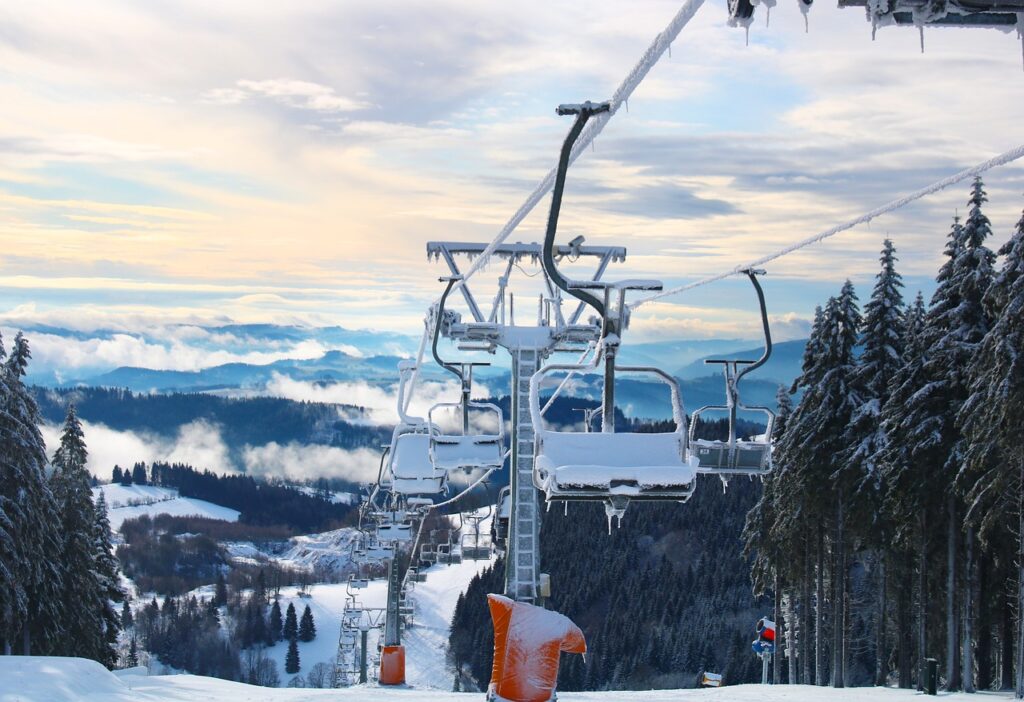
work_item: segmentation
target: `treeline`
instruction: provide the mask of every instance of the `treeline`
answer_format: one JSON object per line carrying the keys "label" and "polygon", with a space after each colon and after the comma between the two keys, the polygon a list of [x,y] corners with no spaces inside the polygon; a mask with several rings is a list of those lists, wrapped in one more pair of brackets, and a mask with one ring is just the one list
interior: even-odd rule
{"label": "treeline", "polygon": [[775,680],[833,686],[883,684],[922,687],[925,657],[939,658],[942,685],[950,691],[1016,687],[1017,698],[1024,696],[1024,647],[1018,637],[1024,605],[1021,571],[1024,566],[1024,445],[1021,441],[1024,393],[1024,216],[997,255],[987,246],[992,226],[982,210],[987,198],[980,178],[972,185],[966,221],[954,220],[933,297],[927,307],[921,295],[905,306],[893,245],[886,240],[875,286],[862,314],[850,281],[817,312],[799,378],[790,390],[803,392],[796,409],[781,395],[774,473],[766,482],[763,497],[749,516],[746,532],[757,592],[772,593],[784,656],[775,657]]}
{"label": "treeline", "polygon": [[192,673],[276,688],[281,682],[281,674],[275,661],[267,655],[266,648],[286,642],[285,673],[293,676],[289,682],[290,687],[327,687],[331,684],[329,667],[322,662],[309,666],[305,677],[301,677],[302,666],[297,642],[311,642],[318,636],[311,608],[306,605],[300,618],[292,602],[283,613],[279,599],[279,588],[269,584],[265,572],[261,570],[251,581],[232,587],[223,576],[218,577],[212,599],[198,598],[194,595],[164,598],[162,605],[155,599],[134,609],[124,606],[122,613],[122,624],[130,642],[122,661],[128,666],[140,663],[140,649],[155,657],[165,665]]}
{"label": "treeline", "polygon": [[293,487],[246,475],[218,475],[208,470],[199,471],[189,465],[155,462],[150,466],[139,462],[128,470],[115,466],[112,472],[112,479],[122,484],[147,484],[177,489],[181,496],[200,499],[240,511],[240,522],[261,526],[287,526],[301,534],[325,531],[352,524],[356,513],[353,505],[331,502],[330,495],[321,490],[305,492]]}
{"label": "treeline", "polygon": [[29,342],[19,332],[9,357],[0,342],[0,541],[0,644],[5,654],[77,656],[91,658],[111,667],[116,663],[120,621],[114,606],[124,598],[119,586],[117,563],[111,551],[110,529],[103,500],[93,505],[83,432],[73,406],[68,408],[59,445],[50,462],[39,430],[40,412],[33,396],[23,381],[30,358]]}
{"label": "treeline", "polygon": [[[83,420],[102,423],[116,430],[144,431],[166,436],[172,435],[183,425],[198,421],[215,424],[228,447],[234,452],[246,445],[261,445],[271,442],[286,444],[291,442],[328,444],[342,448],[379,447],[390,435],[389,429],[340,419],[337,405],[309,402],[299,402],[275,397],[229,398],[201,393],[134,393],[125,389],[88,387],[57,389],[34,387],[32,391],[44,419],[52,423],[60,422],[69,404],[75,404]],[[360,408],[350,407],[353,413],[361,412]]]}

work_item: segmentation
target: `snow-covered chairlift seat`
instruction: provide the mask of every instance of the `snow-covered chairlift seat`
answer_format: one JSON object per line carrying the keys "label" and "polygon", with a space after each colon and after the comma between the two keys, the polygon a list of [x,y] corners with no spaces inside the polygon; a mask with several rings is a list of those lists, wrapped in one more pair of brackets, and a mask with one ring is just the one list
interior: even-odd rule
{"label": "snow-covered chairlift seat", "polygon": [[624,497],[630,500],[662,500],[687,501],[696,487],[697,459],[688,454],[686,423],[678,382],[673,377],[657,368],[639,367],[618,367],[620,371],[654,375],[670,387],[675,431],[658,433],[558,432],[546,428],[540,411],[539,390],[541,378],[549,372],[561,370],[578,371],[592,370],[599,360],[596,355],[592,366],[563,364],[548,366],[539,370],[531,379],[530,394],[531,417],[535,432],[534,485],[545,492],[547,500],[606,500],[612,497]]}
{"label": "snow-covered chairlift seat", "polygon": [[446,471],[436,468],[431,460],[430,453],[431,436],[424,430],[400,427],[395,430],[390,451],[389,469],[391,481],[390,489],[393,493],[407,495],[425,495],[442,493],[446,490],[447,475]]}
{"label": "snow-covered chairlift seat", "polygon": [[446,471],[453,470],[499,469],[504,463],[504,447],[503,418],[501,411],[497,406],[491,403],[470,402],[467,408],[491,415],[498,433],[488,434],[446,434],[439,431],[434,420],[435,412],[455,409],[463,412],[462,403],[440,403],[433,406],[428,413],[429,443],[429,455],[435,469]]}
{"label": "snow-covered chairlift seat", "polygon": [[763,475],[770,472],[772,468],[771,454],[772,444],[770,439],[773,430],[775,418],[774,412],[765,407],[748,407],[736,402],[739,409],[764,413],[766,417],[766,433],[746,439],[737,439],[733,442],[726,440],[698,439],[692,436],[698,425],[697,421],[704,412],[712,410],[730,411],[730,406],[707,406],[694,411],[691,423],[690,453],[697,460],[699,472],[708,474],[731,475]]}

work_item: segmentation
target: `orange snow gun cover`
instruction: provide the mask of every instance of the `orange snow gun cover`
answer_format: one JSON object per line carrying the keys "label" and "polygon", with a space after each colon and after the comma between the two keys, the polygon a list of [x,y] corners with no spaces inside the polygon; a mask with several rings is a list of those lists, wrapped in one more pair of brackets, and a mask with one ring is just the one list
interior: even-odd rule
{"label": "orange snow gun cover", "polygon": [[494,627],[494,659],[490,686],[492,694],[498,699],[510,702],[547,702],[552,699],[558,673],[560,651],[586,654],[586,642],[582,631],[568,618],[561,614],[528,604],[515,602],[504,596],[489,594],[488,599]]}

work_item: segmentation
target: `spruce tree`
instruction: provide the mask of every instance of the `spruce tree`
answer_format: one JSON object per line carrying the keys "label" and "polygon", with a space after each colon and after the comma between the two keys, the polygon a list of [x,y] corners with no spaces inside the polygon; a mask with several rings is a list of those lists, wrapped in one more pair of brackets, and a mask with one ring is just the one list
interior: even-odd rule
{"label": "spruce tree", "polygon": [[228,603],[228,595],[227,584],[223,572],[219,571],[218,570],[213,601],[213,605],[217,607],[224,606]]}
{"label": "spruce tree", "polygon": [[281,611],[279,603],[276,599],[271,606],[269,621],[269,625],[270,635],[273,641],[279,641],[283,639],[283,624]]}
{"label": "spruce tree", "polygon": [[123,478],[123,473],[121,468],[117,465],[115,465],[112,471],[112,483],[120,483]]}
{"label": "spruce tree", "polygon": [[285,671],[287,674],[294,675],[300,671],[300,659],[296,639],[292,637],[289,641],[288,649],[285,660]]}
{"label": "spruce tree", "polygon": [[[985,295],[985,301],[993,323],[974,355],[967,369],[971,394],[959,414],[968,448],[965,455],[968,471],[976,479],[968,494],[969,515],[978,523],[983,540],[993,533],[997,539],[1002,529],[1001,522],[1006,514],[1017,513],[1018,519],[1013,529],[1017,538],[1017,584],[1024,582],[1024,444],[1021,440],[1021,418],[1024,414],[1024,249],[1024,216],[1022,216],[1011,238],[1000,250],[1002,265]],[[1024,644],[1018,639],[1016,657],[1016,698],[1024,698]],[[1017,612],[1024,612],[1024,586],[1017,586]]]}
{"label": "spruce tree", "polygon": [[293,603],[289,603],[286,613],[285,621],[283,629],[284,637],[290,641],[296,639],[298,635],[298,625],[296,613]]}
{"label": "spruce tree", "polygon": [[134,617],[129,603],[126,598],[122,604],[121,619],[121,626],[122,630],[126,630],[131,629],[134,625]]}
{"label": "spruce tree", "polygon": [[316,630],[310,606],[306,605],[299,624],[298,637],[300,641],[307,642],[313,641],[316,635]]}
{"label": "spruce tree", "polygon": [[116,662],[116,651],[120,622],[115,605],[124,600],[125,594],[120,585],[118,562],[114,554],[110,538],[110,527],[104,494],[100,492],[95,504],[92,543],[95,556],[96,571],[99,581],[101,596],[101,617],[103,622],[105,646],[95,658],[111,668]]}
{"label": "spruce tree", "polygon": [[16,554],[12,560],[14,577],[20,584],[7,599],[5,611],[0,614],[8,623],[3,629],[10,638],[8,645],[17,646],[26,655],[51,653],[57,645],[63,620],[60,595],[61,583],[59,568],[60,541],[56,507],[45,473],[47,461],[44,443],[39,430],[41,419],[37,404],[23,381],[31,355],[28,342],[20,331],[0,372],[3,378],[2,406],[0,410],[0,436],[3,442],[3,459],[0,463],[0,493],[3,497]]}
{"label": "spruce tree", "polygon": [[87,452],[81,425],[76,415],[75,409],[72,404],[68,409],[59,445],[52,459],[53,472],[50,481],[60,519],[61,548],[58,562],[61,572],[61,608],[64,613],[63,632],[54,651],[62,655],[106,659],[102,652],[105,647],[105,632],[102,612],[105,605],[105,592],[102,588],[96,561],[97,555],[93,543],[95,514],[86,466]]}
{"label": "spruce tree", "polygon": [[137,485],[146,485],[148,481],[147,480],[145,464],[143,463],[136,463],[133,468],[132,473],[132,482]]}

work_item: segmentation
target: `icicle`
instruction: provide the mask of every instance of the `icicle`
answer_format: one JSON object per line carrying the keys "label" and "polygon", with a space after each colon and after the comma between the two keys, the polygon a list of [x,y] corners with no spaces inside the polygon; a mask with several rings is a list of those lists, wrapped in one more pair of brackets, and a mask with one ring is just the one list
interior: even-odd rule
{"label": "icicle", "polygon": [[920,50],[923,55],[925,53],[924,36],[924,27],[923,23],[918,25],[919,30],[920,44]]}
{"label": "icicle", "polygon": [[721,481],[724,495],[727,491],[728,483],[728,479],[725,475],[721,475],[719,476]]}
{"label": "icicle", "polygon": [[749,30],[750,26],[749,23],[744,25],[745,33],[745,46],[749,46],[749,34],[750,34]]}
{"label": "icicle", "polygon": [[872,41],[876,41],[877,25],[877,19],[872,15],[871,28],[871,37]]}
{"label": "icicle", "polygon": [[805,12],[803,16],[804,17],[805,27],[805,33],[809,33],[809,17],[807,13]]}
{"label": "icicle", "polygon": [[770,17],[771,5],[766,6],[766,28],[770,26]]}
{"label": "icicle", "polygon": [[565,501],[564,504],[564,516],[567,516],[568,514],[568,505],[569,505],[568,501]]}
{"label": "icicle", "polygon": [[672,46],[670,42],[667,48],[667,52],[670,59],[672,58]]}
{"label": "icicle", "polygon": [[627,99],[623,101],[623,105],[624,104],[627,114],[629,112],[628,99]]}

